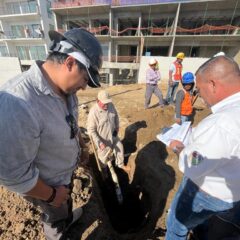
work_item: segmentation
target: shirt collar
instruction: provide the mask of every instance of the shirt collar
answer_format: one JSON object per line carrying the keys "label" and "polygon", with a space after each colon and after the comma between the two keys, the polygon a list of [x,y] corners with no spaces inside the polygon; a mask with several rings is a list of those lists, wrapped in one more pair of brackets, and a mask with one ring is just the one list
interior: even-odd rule
{"label": "shirt collar", "polygon": [[236,93],[224,99],[211,107],[212,113],[214,113],[218,112],[227,106],[228,106],[236,102],[237,101],[239,101],[240,103],[240,92]]}
{"label": "shirt collar", "polygon": [[42,72],[40,66],[45,62],[41,61],[35,61],[30,68],[30,72],[32,73],[33,79],[35,79],[35,81],[33,83],[34,87],[42,93],[46,95],[49,95],[56,96],[52,88],[45,78]]}

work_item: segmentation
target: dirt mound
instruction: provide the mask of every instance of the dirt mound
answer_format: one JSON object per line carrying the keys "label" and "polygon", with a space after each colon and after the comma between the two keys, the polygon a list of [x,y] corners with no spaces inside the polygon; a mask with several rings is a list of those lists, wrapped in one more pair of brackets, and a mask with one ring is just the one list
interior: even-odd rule
{"label": "dirt mound", "polygon": [[[153,239],[163,239],[165,227],[166,214],[167,210],[177,188],[182,176],[178,169],[178,160],[175,154],[164,145],[156,139],[156,135],[160,132],[162,128],[171,125],[174,121],[174,106],[167,106],[162,109],[156,106],[158,100],[153,96],[152,103],[152,108],[144,110],[144,99],[145,85],[122,85],[109,87],[108,90],[112,98],[120,117],[120,136],[124,144],[126,155],[126,160],[132,169],[130,175],[127,176],[121,172],[118,172],[123,190],[125,201],[124,206],[119,206],[116,202],[115,195],[112,191],[111,183],[103,182],[97,170],[94,156],[91,152],[90,161],[90,168],[86,170],[81,168],[78,171],[78,179],[75,186],[73,194],[74,202],[75,207],[83,205],[84,213],[80,220],[70,229],[70,239],[88,239],[107,240],[122,239],[126,240]],[[39,220],[40,216],[40,211],[34,208],[28,203],[14,193],[10,193],[5,188],[0,188],[1,199],[0,206],[0,237],[2,240],[17,239],[44,239],[41,225]],[[88,110],[95,101],[98,89],[88,89],[79,93],[79,102],[80,114],[79,125],[82,126],[83,134],[86,127],[86,122]],[[195,105],[196,109],[195,113],[194,124],[207,115],[210,112],[204,108],[199,99]],[[166,90],[163,85],[163,91],[165,95]],[[85,139],[89,141],[86,134]]]}

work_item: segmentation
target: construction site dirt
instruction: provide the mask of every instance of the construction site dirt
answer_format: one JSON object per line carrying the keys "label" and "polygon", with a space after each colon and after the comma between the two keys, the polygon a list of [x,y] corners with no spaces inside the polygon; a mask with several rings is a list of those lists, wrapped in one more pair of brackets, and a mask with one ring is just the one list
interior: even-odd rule
{"label": "construction site dirt", "polygon": [[[120,117],[120,128],[119,135],[122,140],[125,151],[125,160],[132,169],[129,175],[116,169],[123,195],[123,203],[119,204],[110,179],[103,180],[97,166],[91,143],[86,132],[86,122],[89,109],[95,102],[98,89],[89,89],[78,93],[80,118],[79,123],[84,137],[90,148],[90,162],[87,168],[81,167],[77,169],[72,196],[74,203],[74,207],[83,207],[83,216],[69,229],[69,238],[75,240],[145,240],[164,239],[166,227],[165,223],[168,209],[183,175],[178,169],[178,156],[157,139],[156,136],[163,128],[174,124],[174,106],[170,105],[163,108],[157,107],[157,98],[153,96],[150,108],[145,110],[144,106],[145,84],[132,84],[130,85],[118,85],[110,87],[104,87],[110,94]],[[4,240],[19,239],[33,239],[38,240],[45,239],[40,220],[40,210],[34,208],[19,196],[0,187],[0,239]],[[195,107],[194,126],[211,112],[203,104],[199,97],[194,106]],[[159,85],[165,97],[167,85]]]}

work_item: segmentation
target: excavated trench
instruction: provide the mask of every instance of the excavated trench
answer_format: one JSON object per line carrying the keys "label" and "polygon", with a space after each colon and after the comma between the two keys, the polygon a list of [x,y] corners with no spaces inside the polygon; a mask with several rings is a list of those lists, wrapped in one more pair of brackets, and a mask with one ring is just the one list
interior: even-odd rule
{"label": "excavated trench", "polygon": [[152,141],[145,145],[138,151],[137,142],[137,131],[141,128],[145,128],[146,124],[145,121],[139,121],[129,126],[126,130],[124,139],[122,141],[125,152],[131,154],[129,159],[125,159],[132,166],[134,166],[133,171],[131,174],[131,181],[130,185],[128,175],[119,168],[115,167],[123,197],[123,203],[119,204],[116,193],[114,184],[108,170],[108,178],[104,181],[97,167],[96,160],[93,153],[91,157],[92,168],[101,192],[100,192],[106,212],[113,228],[119,235],[119,239],[139,239],[159,239],[156,237],[164,236],[165,232],[165,228],[164,224],[165,220],[166,203],[168,198],[169,191],[173,188],[175,180],[175,170],[165,162],[168,156],[166,146],[159,141]]}
{"label": "excavated trench", "polygon": [[135,233],[146,224],[146,220],[145,215],[149,210],[149,199],[145,198],[141,199],[142,194],[140,189],[138,186],[130,185],[128,182],[128,175],[120,169],[114,166],[115,171],[117,175],[121,190],[123,199],[122,203],[120,203],[117,197],[116,188],[111,176],[109,169],[105,169],[106,179],[103,179],[99,172],[95,167],[95,175],[99,185],[101,191],[102,197],[103,202],[107,213],[112,226],[116,232],[120,234],[131,233]]}
{"label": "excavated trench", "polygon": [[121,190],[123,199],[122,203],[119,202],[117,196],[116,192],[116,188],[111,176],[110,172],[107,167],[104,172],[106,174],[107,178],[104,179],[97,168],[96,161],[94,156],[92,156],[91,162],[95,162],[93,167],[96,179],[100,188],[102,200],[112,226],[117,233],[122,234],[132,234],[136,233],[146,225],[147,219],[146,214],[149,210],[151,208],[150,203],[150,199],[146,195],[143,199],[140,187],[127,183],[129,182],[128,175],[122,170],[114,166],[115,171],[117,175]]}

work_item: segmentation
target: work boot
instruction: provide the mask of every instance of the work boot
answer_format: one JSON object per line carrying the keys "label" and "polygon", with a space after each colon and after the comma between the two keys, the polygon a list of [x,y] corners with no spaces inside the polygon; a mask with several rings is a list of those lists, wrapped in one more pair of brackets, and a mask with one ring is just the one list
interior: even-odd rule
{"label": "work boot", "polygon": [[68,224],[65,219],[58,222],[52,224],[48,224],[44,222],[43,221],[44,233],[47,240],[61,240],[66,239],[65,237],[67,232],[72,225],[74,223],[79,219],[83,212],[82,208],[77,208],[72,212],[72,216],[71,219],[68,219],[66,220],[70,222]]}

